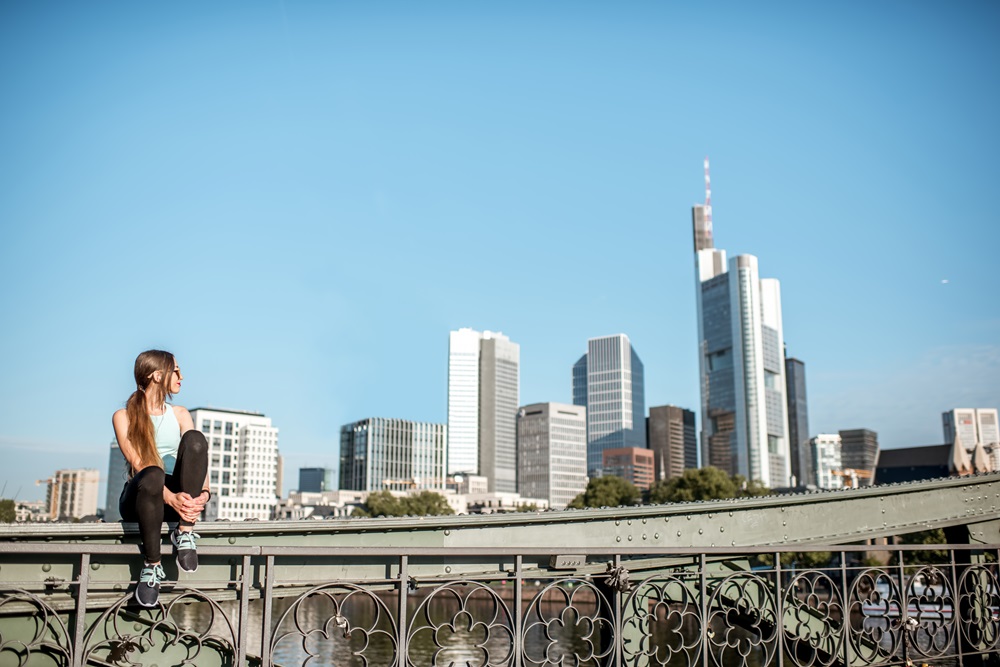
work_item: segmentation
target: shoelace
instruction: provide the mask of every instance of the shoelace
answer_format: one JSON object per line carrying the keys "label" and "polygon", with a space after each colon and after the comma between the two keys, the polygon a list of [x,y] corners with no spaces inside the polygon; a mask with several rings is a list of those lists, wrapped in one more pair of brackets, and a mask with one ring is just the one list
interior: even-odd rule
{"label": "shoelace", "polygon": [[196,545],[195,540],[201,537],[192,531],[182,532],[178,530],[177,537],[177,546],[178,550],[185,549],[196,549]]}
{"label": "shoelace", "polygon": [[152,587],[162,582],[165,578],[165,573],[161,565],[156,565],[144,567],[140,576],[140,583],[145,583],[149,586]]}

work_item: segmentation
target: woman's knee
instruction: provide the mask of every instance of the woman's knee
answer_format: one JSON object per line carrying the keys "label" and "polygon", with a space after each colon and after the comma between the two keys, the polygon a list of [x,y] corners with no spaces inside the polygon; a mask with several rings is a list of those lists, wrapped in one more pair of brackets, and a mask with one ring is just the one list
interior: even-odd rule
{"label": "woman's knee", "polygon": [[139,495],[158,495],[162,498],[163,489],[165,482],[165,473],[163,469],[157,466],[149,466],[139,472],[135,481]]}
{"label": "woman's knee", "polygon": [[178,452],[182,449],[185,451],[185,456],[203,457],[207,458],[208,452],[208,442],[204,435],[201,431],[193,430],[189,430],[182,435]]}

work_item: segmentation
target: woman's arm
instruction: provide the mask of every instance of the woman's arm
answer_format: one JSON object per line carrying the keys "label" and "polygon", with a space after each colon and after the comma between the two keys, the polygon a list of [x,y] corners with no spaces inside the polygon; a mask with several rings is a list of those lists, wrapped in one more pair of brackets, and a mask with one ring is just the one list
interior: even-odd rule
{"label": "woman's arm", "polygon": [[129,421],[127,413],[125,409],[119,409],[113,415],[113,425],[118,445],[124,457],[130,466],[134,474],[136,474],[145,467],[139,456],[137,451],[128,439],[128,431]]}

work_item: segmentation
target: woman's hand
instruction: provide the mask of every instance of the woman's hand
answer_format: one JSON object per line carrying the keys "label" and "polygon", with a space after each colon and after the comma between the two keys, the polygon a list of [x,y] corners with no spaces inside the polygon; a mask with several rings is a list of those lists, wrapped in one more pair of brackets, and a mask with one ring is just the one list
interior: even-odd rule
{"label": "woman's hand", "polygon": [[198,520],[204,507],[204,502],[200,502],[184,492],[174,494],[165,488],[164,490],[165,502],[174,509],[182,520],[189,522],[194,522]]}

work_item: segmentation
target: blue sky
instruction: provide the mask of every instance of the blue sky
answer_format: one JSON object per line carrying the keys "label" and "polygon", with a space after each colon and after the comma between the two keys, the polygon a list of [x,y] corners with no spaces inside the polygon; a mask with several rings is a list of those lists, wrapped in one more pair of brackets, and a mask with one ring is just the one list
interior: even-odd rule
{"label": "blue sky", "polygon": [[0,8],[0,313],[1,484],[7,497],[43,498],[35,482],[61,467],[106,467],[112,414],[130,394],[133,357],[151,346],[175,351],[187,379],[178,404],[258,410],[274,418],[286,462],[286,489],[295,486],[299,466],[335,465],[340,425],[369,415],[444,422],[448,331],[462,326],[503,331],[521,345],[521,402],[570,401],[570,369],[590,337],[627,332],[646,366],[647,405],[698,406],[695,308],[690,206],[703,200],[702,159],[711,157],[716,244],[731,253],[757,254],[763,276],[780,279],[788,353],[806,361],[811,431],[873,427],[885,447],[939,443],[942,410],[1000,405],[1000,318],[996,261],[1000,78],[1000,6],[990,2],[692,3],[642,2],[286,2],[146,3],[5,2]]}

